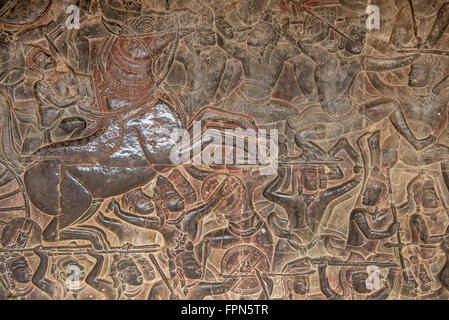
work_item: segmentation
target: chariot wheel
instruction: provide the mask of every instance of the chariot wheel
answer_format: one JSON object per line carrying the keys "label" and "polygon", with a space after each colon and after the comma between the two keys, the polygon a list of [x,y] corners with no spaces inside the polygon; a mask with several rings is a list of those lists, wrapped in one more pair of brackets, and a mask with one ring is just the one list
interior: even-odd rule
{"label": "chariot wheel", "polygon": [[7,212],[22,213],[25,217],[30,218],[30,213],[29,200],[27,195],[22,181],[9,164],[5,160],[0,159],[0,214]]}

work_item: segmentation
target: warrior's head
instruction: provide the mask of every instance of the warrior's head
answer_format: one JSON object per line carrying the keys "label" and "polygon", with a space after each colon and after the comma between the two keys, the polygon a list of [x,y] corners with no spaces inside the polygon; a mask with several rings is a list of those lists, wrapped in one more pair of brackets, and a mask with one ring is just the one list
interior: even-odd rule
{"label": "warrior's head", "polygon": [[369,178],[362,197],[362,204],[366,206],[375,206],[381,203],[385,198],[388,192],[386,183],[386,179],[380,171],[376,165],[373,169]]}
{"label": "warrior's head", "polygon": [[348,17],[344,23],[339,26],[342,32],[345,36],[344,37],[340,35],[339,36],[341,40],[340,44],[340,48],[346,52],[352,55],[357,55],[361,54],[364,48],[367,31],[363,21],[357,17]]}
{"label": "warrior's head", "polygon": [[445,76],[443,72],[441,57],[428,55],[423,55],[415,62],[410,66],[409,77],[408,83],[410,87],[415,88],[431,87],[438,81]]}
{"label": "warrior's head", "polygon": [[57,65],[56,60],[50,53],[43,48],[38,46],[32,45],[24,45],[26,61],[26,64],[29,69],[40,74],[44,74],[49,72],[53,70]]}
{"label": "warrior's head", "polygon": [[153,199],[148,195],[143,192],[142,189],[138,189],[129,192],[122,196],[122,206],[131,212],[143,215],[148,215],[154,212],[154,208]]}
{"label": "warrior's head", "polygon": [[[293,297],[293,294],[304,295],[310,292],[310,276],[307,271],[311,271],[308,259],[302,258],[290,262],[285,265],[282,271],[283,275],[283,285],[284,293],[291,298]],[[292,277],[287,275],[292,274]]]}
{"label": "warrior's head", "polygon": [[415,183],[412,188],[414,200],[418,207],[426,209],[437,209],[440,205],[440,200],[437,193],[435,186],[435,182],[429,176]]}
{"label": "warrior's head", "polygon": [[118,287],[120,285],[123,290],[128,286],[139,286],[143,284],[143,275],[135,261],[132,257],[128,256],[124,256],[116,255],[111,265],[110,274],[114,281],[114,287]]}
{"label": "warrior's head", "polygon": [[247,45],[262,50],[264,50],[269,44],[276,45],[279,39],[280,35],[280,28],[279,24],[275,19],[271,13],[266,13],[263,17],[252,29],[248,34]]}
{"label": "warrior's head", "polygon": [[306,165],[301,167],[300,176],[301,181],[300,185],[307,191],[315,192],[319,189],[327,189],[327,177],[325,171],[325,166]]}
{"label": "warrior's head", "polygon": [[31,283],[31,278],[32,272],[27,260],[24,256],[16,254],[10,254],[5,258],[4,262],[4,266],[7,278],[9,281],[12,288],[18,283],[22,284]]}
{"label": "warrior's head", "polygon": [[265,10],[268,4],[268,0],[241,0],[236,3],[236,13],[243,23],[248,26],[254,25],[258,21]]}
{"label": "warrior's head", "polygon": [[155,189],[154,187],[155,200],[159,200],[164,208],[171,212],[180,212],[184,210],[185,206],[184,200],[180,193],[176,189],[174,185],[167,179],[162,176],[158,176]]}
{"label": "warrior's head", "polygon": [[56,261],[56,263],[52,265],[52,273],[57,280],[62,284],[66,293],[69,292],[77,293],[84,288],[86,275],[85,268],[79,260],[73,256],[68,256],[63,257]]}

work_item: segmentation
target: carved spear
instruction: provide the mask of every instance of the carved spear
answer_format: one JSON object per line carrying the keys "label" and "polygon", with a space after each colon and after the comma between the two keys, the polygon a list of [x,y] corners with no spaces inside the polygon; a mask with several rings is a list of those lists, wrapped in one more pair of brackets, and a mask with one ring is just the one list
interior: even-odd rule
{"label": "carved spear", "polygon": [[[405,282],[409,282],[409,279],[406,271],[405,262],[402,253],[402,243],[401,236],[399,230],[396,232],[397,242],[397,250],[399,258],[402,271],[402,274]],[[388,177],[389,187],[389,195],[390,207],[392,212],[393,218],[393,222],[395,223],[399,223],[397,217],[397,211],[393,201],[393,196],[391,184],[390,170],[388,169],[387,173]]]}

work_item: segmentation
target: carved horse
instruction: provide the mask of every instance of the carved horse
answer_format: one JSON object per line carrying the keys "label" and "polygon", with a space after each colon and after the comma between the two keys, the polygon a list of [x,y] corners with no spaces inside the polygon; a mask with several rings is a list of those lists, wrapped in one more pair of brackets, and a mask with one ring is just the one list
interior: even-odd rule
{"label": "carved horse", "polygon": [[[187,128],[182,110],[174,101],[159,90],[159,86],[167,73],[177,48],[179,32],[127,38],[113,35],[106,41],[98,58],[98,68],[96,72],[96,100],[98,105],[99,127],[95,133],[85,138],[48,145],[40,149],[33,155],[37,161],[26,169],[24,175],[24,185],[31,202],[36,208],[53,218],[44,231],[44,240],[49,241],[80,239],[89,241],[98,249],[104,247],[105,234],[99,228],[80,225],[95,213],[104,199],[120,195],[130,190],[146,185],[160,172],[164,172],[171,169],[170,152],[177,142],[172,133],[177,129]],[[191,118],[191,121],[203,121],[203,129],[210,125],[221,127],[254,127],[254,121],[247,116],[221,112],[207,107]],[[3,128],[3,137],[10,135],[6,130],[11,127],[6,116]],[[165,63],[160,72],[156,71],[162,59]],[[0,108],[6,108],[4,103]]]}

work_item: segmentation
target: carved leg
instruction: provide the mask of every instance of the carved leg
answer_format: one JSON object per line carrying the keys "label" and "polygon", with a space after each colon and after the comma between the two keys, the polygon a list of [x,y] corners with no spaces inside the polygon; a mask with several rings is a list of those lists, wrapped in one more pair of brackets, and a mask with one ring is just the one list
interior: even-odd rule
{"label": "carved leg", "polygon": [[197,121],[202,121],[202,128],[209,127],[211,122],[219,123],[223,124],[223,128],[228,124],[228,128],[233,129],[239,128],[244,129],[248,129],[250,128],[256,130],[257,128],[255,121],[252,117],[240,113],[230,112],[224,111],[217,108],[209,107],[205,107],[198,112],[189,122],[187,128],[189,132],[193,125]]}
{"label": "carved leg", "polygon": [[347,138],[342,138],[328,151],[328,155],[332,156],[330,157],[335,157],[335,155],[339,152],[343,150],[348,154],[351,159],[355,164],[359,164],[360,162],[360,156],[352,146],[349,142]]}
{"label": "carved leg", "polygon": [[66,240],[86,240],[92,243],[95,249],[99,250],[103,249],[99,237],[95,234],[90,232],[84,231],[59,230],[60,216],[53,218],[46,228],[43,233],[44,240],[50,242],[56,242]]}
{"label": "carved leg", "polygon": [[436,138],[431,135],[423,139],[417,139],[411,130],[405,118],[402,108],[398,102],[390,99],[380,99],[368,103],[360,107],[359,112],[374,123],[381,121],[388,116],[391,122],[395,128],[416,150],[420,150],[435,142]]}

